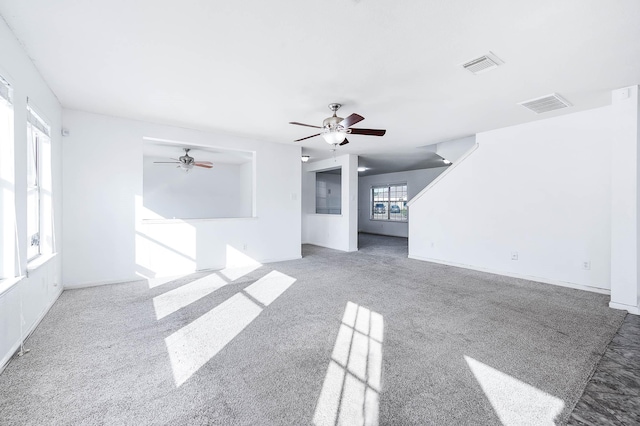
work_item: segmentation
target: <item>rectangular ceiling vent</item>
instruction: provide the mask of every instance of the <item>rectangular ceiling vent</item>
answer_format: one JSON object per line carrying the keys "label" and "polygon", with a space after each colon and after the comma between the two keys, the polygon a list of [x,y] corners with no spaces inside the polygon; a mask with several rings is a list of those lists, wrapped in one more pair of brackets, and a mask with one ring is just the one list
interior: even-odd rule
{"label": "rectangular ceiling vent", "polygon": [[468,62],[461,66],[474,74],[479,74],[496,68],[505,62],[499,59],[496,55],[490,52],[488,54],[475,59]]}
{"label": "rectangular ceiling vent", "polygon": [[573,105],[556,93],[555,93],[534,99],[519,103],[519,104],[528,109],[538,114],[551,111],[569,107]]}

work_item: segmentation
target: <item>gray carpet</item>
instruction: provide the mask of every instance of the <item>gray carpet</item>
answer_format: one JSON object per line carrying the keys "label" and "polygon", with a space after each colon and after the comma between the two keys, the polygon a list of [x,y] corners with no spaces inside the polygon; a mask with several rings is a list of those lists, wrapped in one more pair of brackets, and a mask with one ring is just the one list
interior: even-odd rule
{"label": "gray carpet", "polygon": [[[313,246],[303,246],[303,259],[264,265],[233,281],[221,272],[198,273],[151,287],[145,282],[65,291],[26,344],[31,353],[13,360],[0,377],[0,424],[7,425],[87,424],[176,424],[285,425],[356,423],[343,416],[369,410],[368,423],[401,425],[564,424],[594,367],[622,321],[625,313],[607,308],[608,296],[390,256],[375,255],[376,249],[365,250],[371,236],[361,235],[362,252],[344,253]],[[359,341],[352,337],[349,367],[362,355],[366,372],[362,378],[343,383],[335,397],[344,399],[332,406],[328,379],[345,323],[347,303],[360,305],[356,330],[360,325],[360,312],[370,312],[370,335]],[[175,345],[173,337],[208,318],[212,322]],[[376,357],[371,355],[374,347],[381,347],[381,387],[374,384]],[[241,332],[234,331],[246,318],[241,303],[251,304],[255,312]],[[184,360],[202,349],[206,360],[193,366]],[[352,351],[362,341],[368,341],[369,357]],[[191,288],[180,296],[191,304],[162,297]],[[168,302],[159,320],[153,300]],[[203,289],[221,283],[227,284],[207,294]],[[383,327],[383,336],[374,333],[375,320]],[[539,417],[540,410],[553,413],[553,419]],[[177,380],[176,366],[187,370]],[[366,388],[366,402],[356,395]],[[274,298],[265,293],[278,288]],[[204,349],[198,335],[210,346]],[[297,279],[291,285],[286,276]]]}
{"label": "gray carpet", "polygon": [[358,245],[358,249],[360,253],[377,256],[399,258],[407,258],[408,254],[408,238],[384,236],[375,234],[363,233],[359,233]]}

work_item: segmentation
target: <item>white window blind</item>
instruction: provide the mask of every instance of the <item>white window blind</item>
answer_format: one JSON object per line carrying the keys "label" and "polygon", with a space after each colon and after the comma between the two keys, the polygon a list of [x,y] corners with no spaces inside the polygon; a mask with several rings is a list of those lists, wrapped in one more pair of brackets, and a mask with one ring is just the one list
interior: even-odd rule
{"label": "white window blind", "polygon": [[31,125],[39,130],[47,136],[50,137],[50,127],[30,108],[28,108],[27,115],[27,120]]}

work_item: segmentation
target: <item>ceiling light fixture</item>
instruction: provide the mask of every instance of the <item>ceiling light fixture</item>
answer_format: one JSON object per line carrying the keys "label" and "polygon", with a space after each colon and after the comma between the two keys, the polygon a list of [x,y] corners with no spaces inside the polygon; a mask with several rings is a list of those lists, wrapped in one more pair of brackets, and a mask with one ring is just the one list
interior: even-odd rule
{"label": "ceiling light fixture", "polygon": [[344,119],[341,117],[337,117],[337,111],[342,105],[337,103],[333,103],[328,106],[333,111],[333,115],[323,121],[323,129],[321,134],[325,141],[330,144],[336,146],[345,141],[348,131],[342,123]]}
{"label": "ceiling light fixture", "polygon": [[453,163],[449,160],[443,158],[443,162],[445,165],[449,165]]}
{"label": "ceiling light fixture", "polygon": [[363,172],[367,170],[369,170],[365,167],[358,167],[357,170],[359,172]]}
{"label": "ceiling light fixture", "polygon": [[308,162],[310,158],[310,156],[308,155],[304,155],[301,157],[301,161],[304,163]]}
{"label": "ceiling light fixture", "polygon": [[334,145],[342,143],[346,138],[346,132],[343,126],[336,125],[334,126],[329,126],[324,128],[322,135],[325,141],[330,144]]}

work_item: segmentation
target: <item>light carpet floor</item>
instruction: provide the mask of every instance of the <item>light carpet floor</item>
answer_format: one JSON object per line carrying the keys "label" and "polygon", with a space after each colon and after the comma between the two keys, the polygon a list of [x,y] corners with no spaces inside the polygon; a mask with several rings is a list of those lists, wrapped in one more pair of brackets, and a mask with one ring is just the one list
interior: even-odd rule
{"label": "light carpet floor", "polygon": [[0,425],[194,424],[257,425],[353,424],[434,425],[564,424],[589,376],[624,317],[624,313],[607,308],[608,296],[407,259],[401,253],[404,239],[393,240],[383,249],[384,237],[361,235],[361,252],[345,253],[313,246],[303,246],[303,259],[259,266],[256,270],[195,273],[178,279],[112,285],[64,292],[26,344],[31,353],[12,360],[0,378]]}

